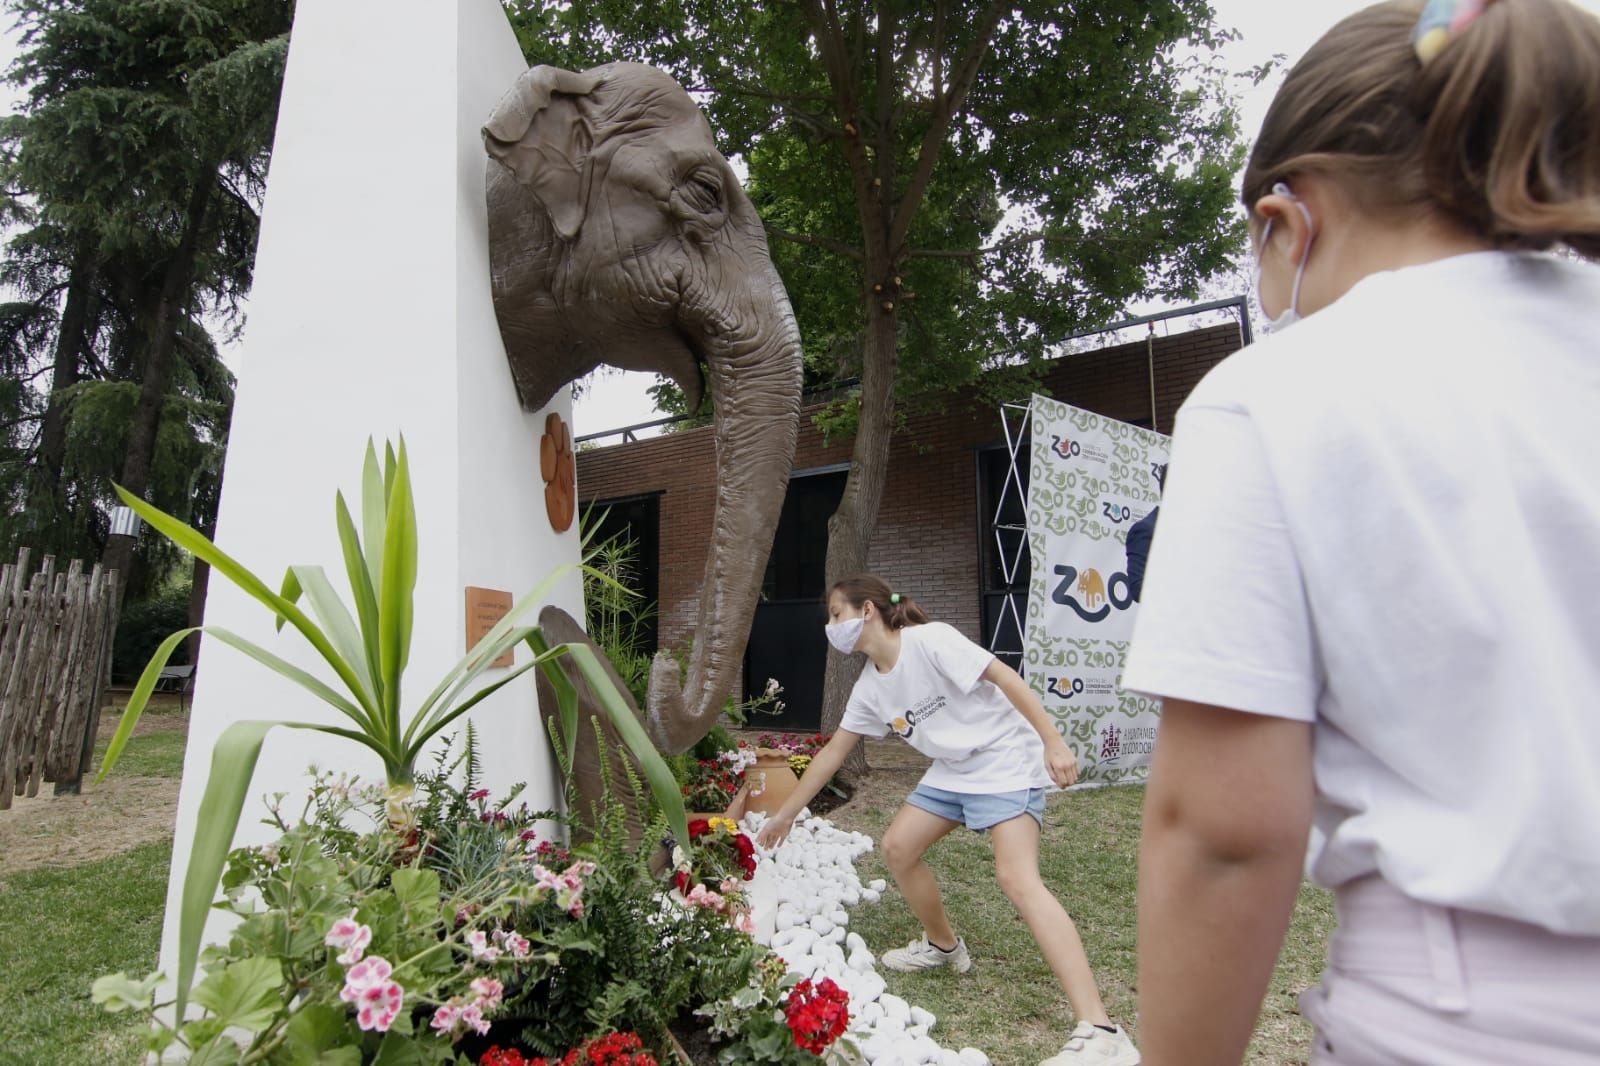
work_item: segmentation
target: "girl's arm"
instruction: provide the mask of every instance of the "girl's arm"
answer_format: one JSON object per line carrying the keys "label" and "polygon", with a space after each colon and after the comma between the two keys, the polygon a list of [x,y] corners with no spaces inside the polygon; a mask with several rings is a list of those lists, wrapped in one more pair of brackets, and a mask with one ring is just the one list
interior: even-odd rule
{"label": "girl's arm", "polygon": [[822,750],[815,755],[800,779],[798,785],[781,807],[769,817],[757,837],[757,843],[764,848],[774,848],[786,839],[798,814],[834,775],[862,736],[839,728]]}
{"label": "girl's arm", "polygon": [[1079,776],[1076,755],[1058,732],[1035,692],[1014,670],[997,658],[992,660],[982,675],[983,679],[996,685],[1041,737],[1044,743],[1046,768],[1052,780],[1058,787],[1065,788],[1075,783]]}
{"label": "girl's arm", "polygon": [[1311,723],[1168,699],[1164,703],[1145,799],[1138,883],[1138,980],[1141,1047],[1145,1066],[1237,1066],[1245,1054],[1295,902],[1313,813]]}

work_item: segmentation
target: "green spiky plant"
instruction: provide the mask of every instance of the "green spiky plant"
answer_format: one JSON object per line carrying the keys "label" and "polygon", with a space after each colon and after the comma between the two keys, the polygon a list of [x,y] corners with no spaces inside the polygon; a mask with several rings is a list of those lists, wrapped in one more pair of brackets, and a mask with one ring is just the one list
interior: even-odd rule
{"label": "green spiky plant", "polygon": [[[579,726],[577,688],[557,660],[566,655],[588,684],[644,774],[659,808],[679,840],[689,840],[681,796],[674,776],[590,649],[574,645],[550,645],[537,626],[517,626],[571,567],[559,568],[528,593],[451,669],[407,719],[402,719],[402,680],[410,649],[418,552],[416,515],[403,436],[397,449],[387,445],[382,465],[369,439],[362,475],[362,529],[359,533],[342,493],[335,494],[337,526],[355,610],[353,617],[320,566],[290,566],[279,593],[197,531],[117,486],[118,495],[158,532],[201,559],[272,612],[280,631],[285,623],[300,632],[337,676],[343,692],[252,642],[217,626],[198,627],[210,637],[242,652],[339,711],[352,726],[290,721],[238,721],[224,730],[215,745],[201,809],[207,812],[196,828],[180,903],[175,1016],[182,1020],[200,950],[204,925],[237,827],[244,800],[266,734],[276,726],[321,731],[370,748],[383,762],[388,786],[387,812],[392,829],[403,836],[415,827],[411,810],[416,760],[431,739],[483,699],[538,666],[558,696],[562,761],[570,766]],[[99,781],[115,766],[172,652],[194,629],[173,632],[158,648],[139,679],[103,760]],[[534,659],[490,683],[472,686],[496,659],[519,642],[529,645]],[[297,605],[304,596],[316,621]]]}

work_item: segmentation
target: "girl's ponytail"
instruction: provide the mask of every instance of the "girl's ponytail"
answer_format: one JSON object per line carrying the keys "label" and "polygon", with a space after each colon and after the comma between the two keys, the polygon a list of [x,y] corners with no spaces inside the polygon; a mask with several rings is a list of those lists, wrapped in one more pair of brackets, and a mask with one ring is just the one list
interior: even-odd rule
{"label": "girl's ponytail", "polygon": [[1337,24],[1294,66],[1271,106],[1245,172],[1241,192],[1249,208],[1275,184],[1303,171],[1325,174],[1339,181],[1364,209],[1393,213],[1434,209],[1498,248],[1539,249],[1562,243],[1592,259],[1600,253],[1600,19],[1565,0],[1494,0],[1451,32],[1444,46],[1420,50],[1412,43],[1424,5],[1416,0],[1395,0],[1360,11]]}
{"label": "girl's ponytail", "polygon": [[1414,94],[1427,119],[1419,151],[1430,199],[1501,248],[1544,248],[1560,242],[1589,257],[1600,257],[1600,19],[1565,0],[1499,0],[1422,67]]}
{"label": "girl's ponytail", "polygon": [[898,630],[908,625],[926,624],[930,619],[918,604],[906,594],[894,591],[883,579],[873,574],[857,574],[842,579],[834,583],[829,591],[830,598],[835,592],[841,595],[853,606],[858,608],[870,600],[890,630]]}

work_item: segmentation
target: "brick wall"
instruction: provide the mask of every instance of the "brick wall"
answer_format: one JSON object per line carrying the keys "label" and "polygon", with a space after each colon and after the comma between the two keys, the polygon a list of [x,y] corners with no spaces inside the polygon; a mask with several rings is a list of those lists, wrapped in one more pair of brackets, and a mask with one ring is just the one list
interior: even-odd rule
{"label": "brick wall", "polygon": [[[998,410],[984,407],[914,417],[893,442],[886,488],[869,557],[871,567],[897,587],[909,591],[936,619],[950,623],[975,640],[980,638],[980,578],[977,449],[1004,441]],[[579,494],[586,502],[660,491],[660,638],[663,647],[681,642],[694,619],[710,535],[716,483],[712,431],[709,426],[638,442],[580,451],[577,462]],[[1150,423],[1150,396],[1146,341],[1063,356],[1046,376],[1046,390],[1055,398],[1120,420]],[[1170,433],[1175,410],[1208,369],[1240,346],[1238,326],[1229,324],[1154,339],[1157,428]],[[794,469],[802,471],[849,462],[850,440],[826,444],[811,423],[809,407],[802,412]]]}

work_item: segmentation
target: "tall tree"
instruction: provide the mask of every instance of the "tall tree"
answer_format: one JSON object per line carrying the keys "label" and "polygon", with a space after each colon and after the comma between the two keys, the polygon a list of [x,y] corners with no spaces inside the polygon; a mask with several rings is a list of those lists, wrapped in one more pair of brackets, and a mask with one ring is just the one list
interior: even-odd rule
{"label": "tall tree", "polygon": [[[2,126],[7,207],[30,227],[9,246],[3,277],[40,307],[60,308],[48,347],[36,349],[35,362],[49,366],[49,382],[31,449],[33,475],[26,491],[26,536],[66,541],[104,538],[102,511],[112,479],[180,514],[205,522],[193,503],[216,495],[199,482],[216,478],[214,457],[226,428],[232,383],[202,322],[236,315],[250,283],[259,199],[275,116],[292,7],[290,0],[16,0],[10,5],[23,29],[23,50],[8,79],[28,91],[25,109]],[[105,551],[104,560],[128,575],[133,543],[117,539]]]}
{"label": "tall tree", "polygon": [[[824,428],[854,434],[852,461],[841,504],[830,522],[828,580],[865,567],[884,487],[892,432],[906,411],[963,396],[1011,398],[1035,379],[1052,338],[1107,319],[1134,296],[1187,296],[1239,246],[1243,230],[1231,214],[1231,180],[1243,154],[1216,53],[1227,38],[1207,0],[1115,0],[1086,4],[1017,0],[812,0],[760,6],[705,0],[506,0],[530,60],[578,68],[613,59],[652,62],[699,93],[727,154],[743,159],[814,365],[861,379],[853,401],[827,413]],[[846,663],[829,657],[824,727],[836,726],[851,679]]]}

